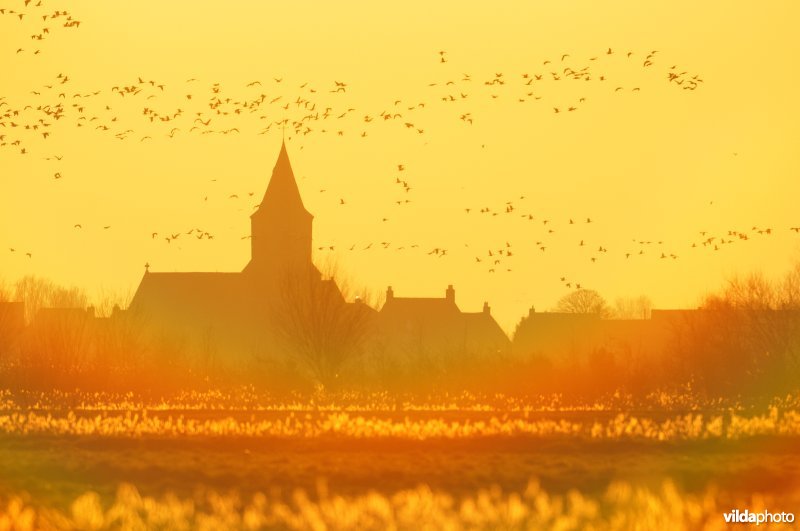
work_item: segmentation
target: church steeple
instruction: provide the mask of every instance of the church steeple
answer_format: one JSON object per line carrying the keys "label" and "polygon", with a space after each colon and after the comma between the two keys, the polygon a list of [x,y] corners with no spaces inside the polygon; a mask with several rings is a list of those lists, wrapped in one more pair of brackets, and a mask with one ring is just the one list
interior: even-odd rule
{"label": "church steeple", "polygon": [[257,272],[261,276],[277,278],[293,268],[307,267],[311,265],[311,241],[313,217],[304,207],[291,165],[285,143],[283,142],[265,193],[259,207],[251,216],[251,260],[245,268],[244,272]]}
{"label": "church steeple", "polygon": [[270,180],[259,208],[251,217],[258,217],[261,213],[273,208],[292,208],[301,210],[307,212],[304,207],[294,175],[286,148],[285,141],[282,141],[281,148]]}

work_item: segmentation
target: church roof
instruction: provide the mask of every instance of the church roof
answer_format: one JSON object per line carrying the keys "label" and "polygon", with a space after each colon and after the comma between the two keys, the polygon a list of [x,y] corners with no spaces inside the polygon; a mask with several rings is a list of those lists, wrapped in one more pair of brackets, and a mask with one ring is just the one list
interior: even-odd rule
{"label": "church roof", "polygon": [[291,165],[285,143],[283,142],[268,185],[258,210],[252,215],[256,216],[264,209],[279,209],[282,211],[293,208],[301,210],[310,216],[303,204],[302,200]]}
{"label": "church roof", "polygon": [[152,307],[152,305],[183,306],[198,308],[210,304],[225,307],[236,303],[240,299],[243,288],[241,277],[239,273],[199,272],[146,272],[130,305],[131,309],[135,310],[141,307]]}

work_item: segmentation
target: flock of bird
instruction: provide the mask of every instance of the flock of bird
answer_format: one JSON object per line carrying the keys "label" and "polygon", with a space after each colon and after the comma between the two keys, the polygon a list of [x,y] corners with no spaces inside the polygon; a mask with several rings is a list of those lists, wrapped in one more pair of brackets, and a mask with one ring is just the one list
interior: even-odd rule
{"label": "flock of bird", "polygon": [[[627,261],[648,258],[659,260],[679,260],[677,252],[694,253],[704,249],[711,252],[721,251],[722,247],[756,238],[772,236],[776,231],[772,228],[753,226],[748,230],[728,230],[713,235],[708,231],[698,231],[680,243],[634,238],[626,246],[618,246],[610,251],[606,243],[590,242],[581,228],[594,223],[593,217],[554,219],[540,216],[525,205],[525,195],[496,206],[468,207],[463,209],[465,215],[482,216],[490,218],[508,216],[518,218],[539,228],[525,232],[533,237],[522,245],[516,246],[509,241],[505,241],[474,256],[474,264],[489,273],[512,272],[514,259],[523,254],[530,255],[529,251],[544,253],[556,246],[562,249],[570,245],[577,247],[588,263],[595,264],[611,254]],[[418,249],[429,257],[442,258],[453,255],[444,247],[434,247],[422,250],[419,245],[394,245],[389,241],[354,244],[346,247],[347,251],[395,250],[400,251]],[[561,276],[560,281],[566,289],[580,289],[586,285],[575,279]],[[408,192],[411,188],[407,181],[397,176],[394,181]],[[336,251],[336,245],[317,246],[317,251]],[[800,227],[789,227],[790,231],[800,234]],[[400,171],[405,169],[405,165],[397,165]],[[522,252],[517,253],[517,246]]]}
{"label": "flock of bird", "polygon": [[[631,66],[651,70],[657,67],[657,49],[641,55],[632,51],[618,53],[609,47],[600,54],[586,58],[573,58],[566,53],[553,60],[547,59],[527,72],[508,74],[497,71],[482,79],[467,72],[429,83],[426,88],[432,92],[421,101],[392,98],[382,109],[359,109],[346,98],[350,83],[338,80],[317,86],[308,81],[291,86],[281,77],[253,80],[232,91],[218,82],[203,86],[197,78],[189,78],[180,86],[169,86],[167,82],[139,77],[104,88],[77,87],[69,74],[60,74],[52,81],[29,91],[30,100],[14,104],[5,97],[0,97],[0,126],[5,130],[0,142],[0,148],[18,149],[21,155],[29,155],[33,138],[46,139],[55,134],[54,123],[64,121],[80,128],[90,128],[120,140],[134,139],[143,142],[160,137],[169,139],[188,134],[266,134],[275,128],[300,137],[319,134],[366,137],[380,124],[397,127],[417,135],[425,135],[426,111],[434,105],[456,105],[452,117],[471,127],[479,118],[479,111],[467,109],[481,98],[521,103],[536,102],[545,98],[543,89],[569,80],[599,83],[614,92],[639,92],[642,88],[608,85],[608,74],[601,73],[605,64],[618,56]],[[668,82],[694,91],[704,80],[697,74],[690,75],[673,64],[664,74]],[[575,101],[551,107],[556,114],[575,112],[588,103],[588,96],[579,96]],[[50,17],[72,15],[58,11]],[[139,115],[138,125],[130,118]]]}
{"label": "flock of bird", "polygon": [[[79,87],[69,74],[60,73],[50,81],[29,91],[29,100],[15,103],[0,95],[0,149],[15,149],[20,156],[48,153],[47,144],[55,134],[69,133],[69,127],[89,129],[120,141],[134,140],[139,143],[170,140],[187,135],[210,135],[267,134],[275,130],[302,138],[319,134],[366,137],[380,126],[396,127],[415,135],[424,135],[430,126],[426,110],[438,105],[455,107],[451,116],[467,127],[474,125],[487,105],[474,104],[477,109],[467,109],[477,100],[504,100],[517,104],[536,103],[546,96],[542,88],[570,82],[594,82],[614,93],[640,93],[641,87],[614,84],[604,69],[609,61],[622,61],[634,68],[662,71],[668,83],[684,90],[697,90],[705,81],[698,75],[674,66],[660,67],[660,52],[654,49],[644,53],[607,48],[590,57],[573,57],[568,52],[532,65],[530,71],[511,74],[496,71],[482,78],[474,74],[447,75],[427,85],[428,96],[407,101],[393,97],[383,108],[360,109],[347,99],[349,82],[340,80],[318,85],[307,81],[291,85],[281,77],[252,80],[233,90],[219,82],[205,84],[193,77],[176,86],[139,76],[107,87]],[[524,196],[495,207],[464,207],[465,216],[511,216],[539,226],[541,231],[524,245],[538,253],[546,253],[565,232],[591,263],[596,263],[610,252],[604,243],[591,242],[578,229],[594,221],[589,217],[554,220],[544,218],[524,206]],[[490,273],[511,272],[521,244],[504,241],[473,256],[475,264]],[[719,251],[723,246],[773,234],[774,229],[753,227],[750,231],[733,230],[714,236],[704,231],[686,248]],[[676,247],[667,248],[665,242],[635,239],[630,247],[610,251],[629,260],[647,255],[662,260],[678,260]],[[453,255],[446,247],[420,248],[419,244],[397,245],[384,241],[349,245],[348,251],[392,250],[418,250],[438,259]],[[40,15],[43,28],[30,36],[34,43],[48,38],[53,22],[70,29],[81,25],[67,10]],[[148,236],[155,241],[214,240],[214,235],[197,227],[186,231],[151,231]],[[412,204],[412,187],[405,175],[405,164],[399,164],[393,182],[402,193],[395,203],[399,207]],[[16,17],[20,22],[34,17],[34,9],[42,9],[42,1],[24,0],[25,12],[0,7],[0,16]],[[590,97],[584,96],[551,107],[554,114],[572,114],[588,103]],[[562,275],[559,281],[567,288],[582,288],[582,283]],[[442,66],[451,63],[444,49],[436,54]],[[64,156],[53,154],[41,157],[57,165]],[[336,251],[337,244],[317,245],[317,251]],[[66,178],[57,167],[52,174],[54,181]],[[349,203],[341,196],[336,203],[344,208]],[[230,193],[227,199],[240,200],[240,193]],[[74,230],[83,230],[82,223],[74,223]],[[112,225],[102,225],[103,230],[110,230]],[[797,234],[800,227],[790,227]],[[34,253],[26,251],[28,260]]]}
{"label": "flock of bird", "polygon": [[72,28],[76,29],[80,27],[81,21],[74,18],[68,10],[47,10],[43,0],[37,0],[34,4],[33,0],[21,0],[19,9],[0,7],[0,17],[13,19],[13,21],[24,26],[26,30],[31,31],[29,38],[29,43],[19,43],[14,54],[27,54],[36,56],[42,53],[42,43],[52,36],[56,30],[64,28]]}

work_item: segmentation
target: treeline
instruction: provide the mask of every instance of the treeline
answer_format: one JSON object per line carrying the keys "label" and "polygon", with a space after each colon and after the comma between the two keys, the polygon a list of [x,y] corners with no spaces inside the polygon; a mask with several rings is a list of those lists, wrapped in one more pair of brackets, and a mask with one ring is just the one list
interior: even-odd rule
{"label": "treeline", "polygon": [[65,287],[40,277],[26,276],[13,283],[0,281],[0,303],[23,302],[21,309],[0,304],[0,388],[48,391],[52,390],[125,391],[150,389],[156,391],[198,386],[204,382],[194,371],[178,366],[161,356],[175,347],[166,341],[160,345],[148,345],[143,339],[136,319],[115,321],[94,318],[111,316],[116,308],[126,308],[130,297],[103,290],[92,297],[84,290],[74,287]]}
{"label": "treeline", "polygon": [[[800,388],[800,262],[779,279],[769,279],[758,273],[730,278],[717,292],[705,295],[695,311],[678,312],[666,323],[651,323],[642,335],[650,339],[639,344],[611,344],[558,356],[533,356],[514,359],[500,371],[496,381],[508,389],[520,390],[530,386],[546,393],[562,393],[569,396],[594,397],[622,391],[638,397],[659,391],[690,392],[706,398],[720,397],[767,398],[797,393]],[[595,301],[581,307],[613,315],[597,293],[584,294],[578,299]],[[566,312],[571,305],[562,300],[557,309]],[[517,330],[516,337],[525,323],[524,318]]]}
{"label": "treeline", "polygon": [[[274,393],[311,390],[317,387],[403,393],[456,392],[468,391],[513,394],[560,394],[567,398],[591,399],[622,392],[640,397],[659,391],[684,392],[688,389],[702,397],[770,397],[796,392],[800,386],[800,263],[780,279],[771,280],[757,274],[729,279],[722,289],[705,297],[697,310],[675,320],[658,338],[640,345],[608,344],[580,349],[530,352],[518,348],[527,317],[520,322],[510,351],[480,352],[462,348],[410,349],[401,356],[385,356],[380,344],[370,340],[368,319],[358,312],[344,318],[339,314],[295,308],[285,329],[294,339],[293,347],[279,355],[255,356],[235,368],[221,362],[226,355],[209,344],[202,346],[165,337],[146,337],[142,331],[148,317],[128,313],[125,320],[88,318],[92,315],[112,316],[114,307],[127,308],[127,298],[106,294],[92,298],[79,289],[61,287],[42,279],[27,277],[12,285],[0,283],[0,301],[24,301],[28,323],[40,308],[93,308],[90,312],[73,311],[48,327],[28,327],[24,340],[15,342],[0,311],[0,388],[160,392],[251,384]],[[566,297],[553,309],[559,312],[597,314],[598,320],[649,317],[651,304],[645,297],[607,304],[598,294],[581,290]]]}

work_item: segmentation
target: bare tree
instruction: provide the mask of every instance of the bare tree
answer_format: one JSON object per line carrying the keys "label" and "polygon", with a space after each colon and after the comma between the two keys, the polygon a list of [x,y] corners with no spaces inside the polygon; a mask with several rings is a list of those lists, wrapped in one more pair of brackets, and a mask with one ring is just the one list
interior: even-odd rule
{"label": "bare tree", "polygon": [[[271,317],[277,333],[287,355],[310,374],[313,379],[324,387],[329,388],[335,384],[344,365],[359,355],[364,340],[369,330],[374,310],[370,305],[372,301],[367,290],[361,290],[357,296],[348,281],[341,275],[334,261],[324,264],[322,275],[315,267],[288,273],[281,287]],[[349,297],[353,297],[353,303],[346,302]]]}
{"label": "bare tree", "polygon": [[106,288],[99,288],[95,293],[91,303],[95,311],[96,317],[111,317],[115,311],[119,311],[120,309],[129,307],[131,301],[133,296],[130,290],[124,291],[116,291]]}
{"label": "bare tree", "polygon": [[142,313],[131,310],[122,311],[122,308],[129,307],[131,298],[130,293],[123,295],[102,291],[94,301],[96,313],[103,317],[98,321],[94,337],[96,355],[94,361],[97,370],[108,375],[130,375],[146,366],[146,356],[148,352],[148,344],[145,337],[144,330],[148,321]]}
{"label": "bare tree", "polygon": [[41,308],[86,308],[88,304],[88,298],[85,292],[77,288],[67,288],[60,286],[49,280],[34,276],[26,276],[15,282],[15,299],[24,302],[25,306],[26,319],[29,324]]}
{"label": "bare tree", "polygon": [[649,319],[651,314],[652,306],[652,302],[650,298],[645,295],[632,298],[616,298],[614,305],[610,312],[612,318],[617,319]]}
{"label": "bare tree", "polygon": [[12,291],[10,286],[6,283],[4,279],[0,279],[0,364],[4,364],[8,363],[8,357],[12,350],[12,345],[18,337],[21,331],[20,324],[15,322],[12,308],[9,305],[1,303],[8,303],[12,301]]}
{"label": "bare tree", "polygon": [[602,318],[609,317],[611,312],[606,301],[600,294],[593,290],[585,289],[579,289],[568,294],[561,298],[558,302],[555,309],[559,312],[585,314],[595,314]]}
{"label": "bare tree", "polygon": [[0,302],[11,302],[12,291],[11,287],[4,279],[0,278]]}
{"label": "bare tree", "polygon": [[[67,380],[77,371],[85,369],[90,359],[91,341],[90,341],[93,313],[86,310],[88,299],[85,293],[77,288],[64,288],[47,279],[33,276],[27,276],[15,281],[13,299],[24,303],[24,320],[29,326],[24,338],[19,343],[17,359],[14,363],[23,370],[30,383],[36,382],[36,385],[56,385]],[[36,317],[42,308],[55,308],[40,320]]]}
{"label": "bare tree", "polygon": [[745,392],[763,395],[793,391],[797,384],[797,377],[800,372],[800,307],[797,289],[799,268],[794,269],[780,281],[772,281],[758,273],[730,278],[719,292],[705,297],[701,305],[701,310],[690,316],[674,331],[673,350],[676,362],[680,360],[681,367],[676,367],[676,374],[695,381],[704,389],[713,393]]}
{"label": "bare tree", "polygon": [[37,380],[37,384],[56,387],[72,384],[76,375],[86,371],[92,362],[93,354],[92,350],[93,344],[94,321],[92,313],[79,309],[64,309],[55,311],[36,319],[35,324],[30,327],[23,345],[20,363],[24,367],[29,378]]}
{"label": "bare tree", "polygon": [[787,309],[800,309],[800,261],[798,261],[791,270],[787,273],[779,287],[781,306]]}

